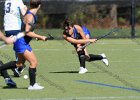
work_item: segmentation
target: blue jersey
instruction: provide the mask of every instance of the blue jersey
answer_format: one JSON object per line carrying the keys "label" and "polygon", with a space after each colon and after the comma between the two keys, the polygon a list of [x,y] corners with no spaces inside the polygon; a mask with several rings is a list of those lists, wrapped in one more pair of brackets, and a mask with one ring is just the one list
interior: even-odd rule
{"label": "blue jersey", "polygon": [[74,28],[73,32],[74,36],[74,39],[82,39],[81,35],[80,35],[75,27]]}
{"label": "blue jersey", "polygon": [[[82,39],[82,38],[74,26],[73,34],[74,32],[74,39]],[[84,26],[82,26],[83,31],[85,35],[89,35],[90,38],[91,36],[90,31],[88,30],[89,29]]]}
{"label": "blue jersey", "polygon": [[[74,36],[73,38],[76,39],[82,39],[81,35],[80,35],[75,27],[74,28],[73,32]],[[84,32],[85,35],[89,35],[90,38],[91,36],[90,31],[84,26],[82,26],[82,28]],[[72,43],[70,43],[76,47],[77,45]]]}
{"label": "blue jersey", "polygon": [[90,32],[87,27],[83,26],[82,27],[82,28],[84,32],[85,35],[89,35],[90,38],[91,36]]}
{"label": "blue jersey", "polygon": [[[17,40],[14,44],[14,50],[18,53],[24,53],[26,49],[27,50],[32,51],[32,48],[30,46],[30,44],[29,44],[32,39],[32,37],[26,36],[24,37],[23,37]],[[35,15],[29,11],[27,11],[27,14],[26,12],[25,17],[28,13],[29,14],[33,15],[34,19],[34,23],[32,24],[35,24],[37,19]],[[24,26],[24,31],[25,29],[25,24],[23,23],[22,25]],[[32,29],[32,31],[33,31],[33,30]]]}

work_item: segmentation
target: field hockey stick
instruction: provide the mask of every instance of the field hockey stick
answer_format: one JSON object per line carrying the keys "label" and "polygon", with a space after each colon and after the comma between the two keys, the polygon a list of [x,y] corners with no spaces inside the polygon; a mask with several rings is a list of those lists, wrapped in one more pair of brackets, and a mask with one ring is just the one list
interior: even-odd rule
{"label": "field hockey stick", "polygon": [[[50,34],[48,34],[48,37],[46,37],[45,41],[49,40],[53,40],[55,38]],[[37,41],[41,39],[37,38],[36,38]]]}
{"label": "field hockey stick", "polygon": [[[121,30],[121,28],[116,28],[112,30],[108,32],[108,33],[97,38],[97,41],[108,36],[108,35],[112,34]],[[82,49],[83,49],[92,43],[93,42],[87,42],[86,44],[79,48]]]}

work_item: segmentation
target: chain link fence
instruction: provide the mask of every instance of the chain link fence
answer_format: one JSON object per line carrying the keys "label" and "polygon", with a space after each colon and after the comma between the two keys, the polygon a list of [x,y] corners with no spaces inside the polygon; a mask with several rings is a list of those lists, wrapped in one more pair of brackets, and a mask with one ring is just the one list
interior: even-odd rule
{"label": "chain link fence", "polygon": [[[65,18],[68,17],[76,24],[84,25],[88,27],[89,28],[91,32],[93,37],[97,37],[107,32],[111,29],[117,27],[121,27],[123,28],[121,32],[112,34],[110,37],[115,38],[131,38],[132,36],[132,19],[132,1],[134,0],[42,0],[42,4],[41,8],[38,13],[38,19],[37,30],[39,34],[43,34],[44,35],[48,33],[50,33],[57,37],[57,38],[61,38],[62,32],[62,24]],[[140,2],[139,0],[135,0],[135,13],[133,13],[135,18],[135,33],[136,37],[140,37]],[[1,0],[0,3],[0,29],[3,29],[3,21],[4,9],[3,11],[4,4],[4,0]],[[25,4],[29,7],[29,0],[23,0]]]}

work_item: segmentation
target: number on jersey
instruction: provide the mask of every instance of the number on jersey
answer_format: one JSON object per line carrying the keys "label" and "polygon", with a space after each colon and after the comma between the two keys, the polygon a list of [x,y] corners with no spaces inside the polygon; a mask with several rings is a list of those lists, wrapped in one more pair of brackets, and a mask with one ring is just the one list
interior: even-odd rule
{"label": "number on jersey", "polygon": [[9,1],[6,5],[5,9],[5,13],[10,13],[11,7],[11,3]]}

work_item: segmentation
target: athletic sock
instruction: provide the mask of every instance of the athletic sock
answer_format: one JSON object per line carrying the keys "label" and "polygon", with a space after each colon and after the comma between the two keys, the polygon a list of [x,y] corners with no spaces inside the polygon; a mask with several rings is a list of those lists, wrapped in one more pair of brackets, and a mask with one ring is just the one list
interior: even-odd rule
{"label": "athletic sock", "polygon": [[90,58],[89,61],[103,60],[102,59],[104,58],[100,55],[97,55],[89,54]]}
{"label": "athletic sock", "polygon": [[80,65],[81,66],[84,68],[85,68],[85,63],[86,57],[85,59],[85,54],[84,50],[77,52],[78,54]]}
{"label": "athletic sock", "polygon": [[79,59],[80,63],[80,67],[81,65],[84,69],[85,67],[85,55],[80,55]]}
{"label": "athletic sock", "polygon": [[36,82],[36,68],[29,68],[29,73],[30,85],[33,86]]}

